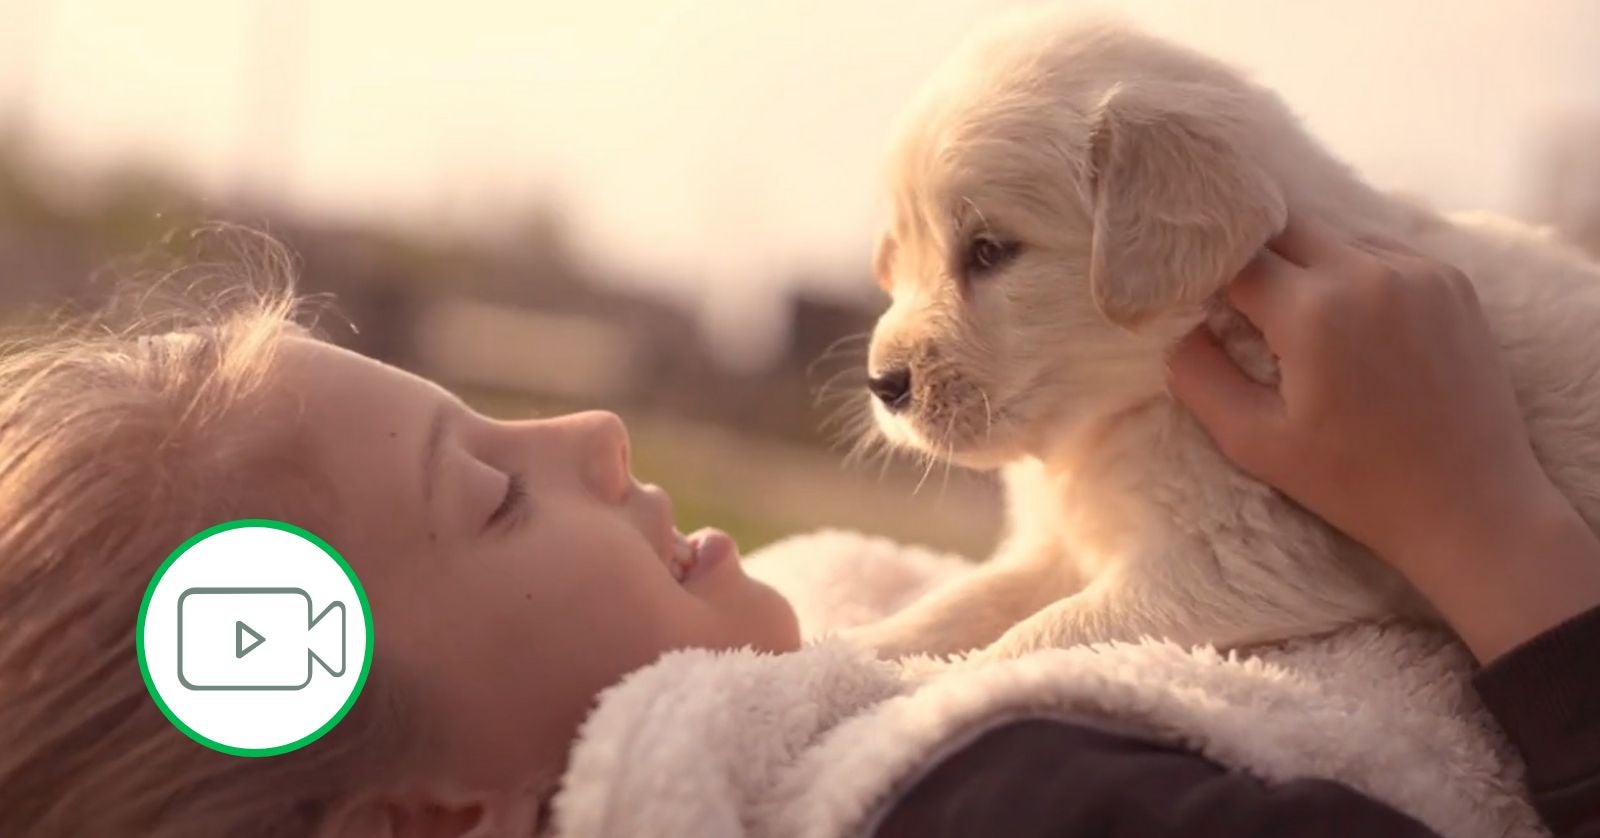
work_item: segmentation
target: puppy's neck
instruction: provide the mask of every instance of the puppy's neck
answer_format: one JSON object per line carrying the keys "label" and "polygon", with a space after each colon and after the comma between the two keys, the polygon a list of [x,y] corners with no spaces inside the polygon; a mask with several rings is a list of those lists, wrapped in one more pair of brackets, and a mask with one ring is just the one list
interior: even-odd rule
{"label": "puppy's neck", "polygon": [[1151,394],[1079,421],[1070,427],[1058,430],[1050,439],[1050,446],[1036,453],[1035,457],[1049,475],[1074,482],[1095,481],[1095,475],[1106,470],[1115,470],[1132,453],[1128,449],[1129,442],[1146,438],[1155,427],[1164,424],[1163,415],[1174,407],[1172,401],[1162,393]]}
{"label": "puppy's neck", "polygon": [[1338,224],[1349,233],[1359,236],[1372,234],[1399,235],[1409,226],[1417,209],[1374,188],[1362,179],[1358,173],[1309,136],[1302,133],[1298,142],[1278,142],[1265,144],[1256,150],[1264,166],[1282,187],[1291,217],[1307,216]]}
{"label": "puppy's neck", "polygon": [[1204,486],[1208,492],[1227,491],[1217,480],[1219,474],[1236,474],[1187,410],[1166,393],[1160,393],[1084,422],[1068,433],[1060,434],[1057,444],[1038,461],[1065,503],[1121,519],[1157,516],[1169,527],[1176,516],[1181,518],[1188,486]]}

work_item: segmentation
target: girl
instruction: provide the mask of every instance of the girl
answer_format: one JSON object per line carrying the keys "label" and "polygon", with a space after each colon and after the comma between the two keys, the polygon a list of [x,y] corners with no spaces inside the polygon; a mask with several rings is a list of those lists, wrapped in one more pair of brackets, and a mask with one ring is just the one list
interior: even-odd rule
{"label": "girl", "polygon": [[[17,347],[0,361],[0,775],[0,835],[339,836],[529,835],[537,830],[595,694],[668,651],[692,647],[790,653],[801,647],[794,614],[783,596],[743,573],[735,545],[718,531],[678,534],[666,493],[633,479],[623,423],[604,412],[513,422],[482,417],[436,384],[321,342],[297,324],[298,303],[286,281],[273,281],[156,334],[92,331]],[[1600,724],[1592,710],[1600,687],[1591,650],[1600,635],[1600,546],[1537,468],[1491,340],[1469,293],[1442,268],[1406,254],[1355,248],[1317,229],[1295,227],[1235,283],[1233,298],[1281,354],[1285,383],[1280,394],[1254,389],[1200,336],[1175,355],[1173,386],[1232,457],[1385,554],[1430,598],[1484,663],[1478,689],[1526,756],[1532,790],[1552,828],[1564,835],[1600,835]],[[191,743],[158,713],[138,674],[131,633],[150,574],[175,546],[209,525],[246,516],[291,520],[335,544],[363,581],[378,629],[372,674],[356,707],[332,733],[296,752],[260,760],[224,756]],[[1340,812],[1339,830],[1425,836],[1422,825],[1341,785],[1308,781],[1270,787],[1204,759],[1094,724],[1058,721],[1008,724],[945,756],[887,807],[878,834],[1107,834],[1136,823],[1134,834],[1233,834],[1272,823],[1275,835],[1326,834]],[[1405,329],[1386,328],[1381,312],[1403,311]],[[1183,813],[1163,822],[1140,817],[1153,810]]]}

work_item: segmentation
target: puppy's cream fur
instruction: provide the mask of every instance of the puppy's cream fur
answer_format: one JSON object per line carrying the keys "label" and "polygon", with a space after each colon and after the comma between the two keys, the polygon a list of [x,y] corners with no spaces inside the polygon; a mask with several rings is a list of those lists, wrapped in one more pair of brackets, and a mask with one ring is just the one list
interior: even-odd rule
{"label": "puppy's cream fur", "polygon": [[[1385,235],[1461,268],[1471,277],[1502,345],[1539,457],[1592,527],[1600,521],[1600,272],[1538,230],[1486,215],[1445,216],[1375,190],[1311,138],[1281,99],[1222,63],[1107,19],[1071,19],[1031,14],[1012,19],[974,40],[947,65],[909,108],[891,158],[892,221],[875,254],[875,270],[894,300],[874,330],[869,371],[911,370],[911,404],[898,415],[873,402],[881,430],[893,441],[975,467],[1005,467],[1011,518],[1010,535],[992,560],[961,583],[934,591],[906,610],[856,633],[886,655],[959,652],[993,643],[991,654],[1146,635],[1231,647],[1312,634],[1364,619],[1430,616],[1421,599],[1375,557],[1227,462],[1195,422],[1164,391],[1164,359],[1179,336],[1207,319],[1235,359],[1262,382],[1276,382],[1276,369],[1258,334],[1221,302],[1218,292],[1293,213],[1319,219],[1353,236]],[[1017,245],[986,271],[972,253],[977,238]]]}

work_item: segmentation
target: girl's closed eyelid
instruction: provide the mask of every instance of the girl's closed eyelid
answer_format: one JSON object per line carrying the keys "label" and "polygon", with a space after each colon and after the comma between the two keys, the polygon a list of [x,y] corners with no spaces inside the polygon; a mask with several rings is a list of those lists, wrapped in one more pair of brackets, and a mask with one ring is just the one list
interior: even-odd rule
{"label": "girl's closed eyelid", "polygon": [[485,524],[485,530],[498,526],[514,524],[525,510],[529,502],[526,484],[522,476],[514,472],[508,474],[506,491],[500,503],[490,515]]}

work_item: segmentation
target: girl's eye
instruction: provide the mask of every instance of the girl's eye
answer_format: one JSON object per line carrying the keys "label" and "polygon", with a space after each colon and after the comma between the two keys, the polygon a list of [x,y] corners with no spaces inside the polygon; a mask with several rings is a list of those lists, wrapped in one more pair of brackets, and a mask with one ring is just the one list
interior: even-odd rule
{"label": "girl's eye", "polygon": [[513,473],[508,476],[506,492],[501,502],[491,514],[486,523],[486,528],[494,526],[502,523],[524,507],[527,501],[527,492],[525,482],[520,475]]}
{"label": "girl's eye", "polygon": [[965,273],[970,277],[980,277],[997,269],[1015,258],[1021,249],[1020,243],[1002,241],[989,236],[978,236],[970,243],[964,262]]}

